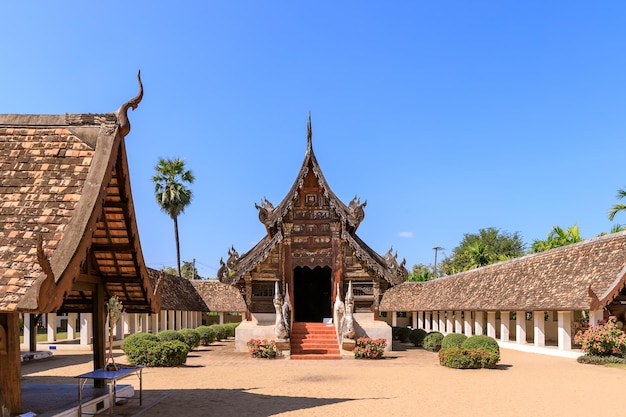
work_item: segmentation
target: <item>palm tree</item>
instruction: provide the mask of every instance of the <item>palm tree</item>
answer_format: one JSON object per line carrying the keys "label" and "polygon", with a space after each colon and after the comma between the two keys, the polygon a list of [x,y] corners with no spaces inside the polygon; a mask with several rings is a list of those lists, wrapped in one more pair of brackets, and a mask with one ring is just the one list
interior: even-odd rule
{"label": "palm tree", "polygon": [[[626,211],[626,204],[621,203],[617,203],[609,210],[608,215],[609,221],[613,221],[616,214],[622,211]],[[626,190],[622,189],[619,189],[616,196],[617,199],[620,200],[625,197],[626,197]]]}
{"label": "palm tree", "polygon": [[174,224],[177,258],[177,263],[179,276],[182,276],[181,270],[179,236],[177,218],[191,202],[192,196],[192,191],[186,187],[185,183],[192,184],[195,179],[191,171],[185,169],[185,161],[178,158],[172,160],[160,158],[158,163],[155,168],[156,174],[152,177],[152,181],[155,185],[155,196],[160,208],[172,218]]}
{"label": "palm tree", "polygon": [[583,239],[580,235],[578,226],[575,224],[567,229],[564,229],[558,226],[553,226],[547,236],[546,240],[535,240],[531,246],[531,253],[536,253],[562,246],[568,245],[582,241]]}

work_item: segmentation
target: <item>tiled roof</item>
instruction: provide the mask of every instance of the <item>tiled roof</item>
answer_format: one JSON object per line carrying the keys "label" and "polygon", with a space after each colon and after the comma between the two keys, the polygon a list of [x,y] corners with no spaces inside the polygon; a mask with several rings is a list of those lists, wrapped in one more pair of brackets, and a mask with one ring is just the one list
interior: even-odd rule
{"label": "tiled roof", "polygon": [[205,303],[192,284],[190,280],[148,268],[148,270],[153,287],[157,288],[157,292],[161,298],[161,310],[191,311],[209,311]]}
{"label": "tiled roof", "polygon": [[142,256],[132,202],[129,177],[119,113],[101,114],[31,115],[0,115],[0,312],[23,311],[90,311],[96,283],[104,283],[106,296],[119,295],[129,312],[149,312],[158,304],[158,297],[154,296]]}
{"label": "tiled roof", "polygon": [[241,312],[246,311],[246,305],[241,294],[236,287],[218,281],[208,280],[197,280],[191,281],[194,286],[208,307],[209,311],[216,312]]}
{"label": "tiled roof", "polygon": [[484,311],[495,310],[507,311],[520,310],[588,310],[594,300],[589,290],[597,297],[594,308],[602,308],[613,301],[624,288],[626,257],[626,232],[621,232],[492,265],[423,283],[404,283],[386,291],[380,305],[380,311],[480,310]]}

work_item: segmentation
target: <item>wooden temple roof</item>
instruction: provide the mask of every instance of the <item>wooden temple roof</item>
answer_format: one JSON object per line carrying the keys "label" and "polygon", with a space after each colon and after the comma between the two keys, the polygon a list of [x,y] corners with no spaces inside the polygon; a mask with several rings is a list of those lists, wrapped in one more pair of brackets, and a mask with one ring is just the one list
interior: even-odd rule
{"label": "wooden temple roof", "polygon": [[234,286],[214,280],[192,280],[191,282],[208,308],[208,311],[215,312],[241,312],[246,311],[247,307],[241,293]]}
{"label": "wooden temple roof", "polygon": [[116,113],[98,114],[32,115],[0,115],[0,312],[49,312],[59,310],[73,312],[91,311],[95,285],[103,285],[106,298],[117,294],[128,312],[158,311],[159,298],[154,293],[142,255],[132,199],[124,139],[131,127],[125,114],[129,107],[136,107],[143,92],[142,88],[138,96],[121,107]]}
{"label": "wooden temple roof", "polygon": [[398,266],[404,271],[404,264],[400,267],[394,258],[388,260],[379,255],[356,235],[356,231],[364,217],[364,207],[366,203],[361,204],[358,198],[353,199],[349,205],[344,204],[331,189],[324,176],[314,153],[312,143],[312,130],[310,114],[307,129],[307,148],[303,162],[294,182],[289,191],[277,207],[266,201],[260,206],[256,206],[259,210],[259,218],[266,228],[268,233],[264,238],[241,258],[237,262],[229,278],[231,283],[235,283],[267,258],[272,251],[283,240],[282,229],[283,218],[291,211],[309,172],[313,172],[322,190],[324,197],[328,199],[330,207],[338,216],[342,225],[342,237],[356,253],[357,258],[376,274],[394,285],[399,283],[406,279],[406,274],[398,273]]}
{"label": "wooden temple roof", "polygon": [[620,232],[543,252],[421,283],[407,282],[390,289],[383,296],[380,307],[380,311],[441,311],[445,310],[510,311],[553,310],[596,310],[604,308],[613,303],[626,303],[626,232]]}

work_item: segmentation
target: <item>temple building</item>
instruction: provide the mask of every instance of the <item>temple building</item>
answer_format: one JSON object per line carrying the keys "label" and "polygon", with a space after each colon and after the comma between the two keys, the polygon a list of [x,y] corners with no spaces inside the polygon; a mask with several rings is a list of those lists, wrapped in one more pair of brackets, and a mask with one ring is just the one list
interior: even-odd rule
{"label": "temple building", "polygon": [[[391,338],[391,327],[386,323],[378,320],[379,303],[383,293],[389,288],[406,281],[408,274],[403,261],[399,263],[391,250],[384,256],[378,254],[359,238],[356,232],[363,219],[366,203],[355,197],[347,206],[331,190],[324,176],[313,151],[311,122],[309,117],[307,132],[307,148],[301,168],[289,192],[276,207],[265,199],[259,204],[255,204],[267,233],[265,237],[241,257],[234,248],[230,249],[227,261],[220,260],[219,280],[236,286],[243,293],[246,306],[246,319],[236,330],[236,349],[245,350],[249,338],[288,339],[290,330],[296,331],[300,323],[312,323],[336,327],[346,320],[338,322],[337,315],[353,320],[354,332],[351,338],[362,336]],[[280,315],[287,333],[281,335],[277,328]],[[346,299],[344,310],[337,310],[342,303]],[[286,349],[296,350],[292,339],[292,345]],[[337,335],[342,339],[342,332],[337,329]]]}

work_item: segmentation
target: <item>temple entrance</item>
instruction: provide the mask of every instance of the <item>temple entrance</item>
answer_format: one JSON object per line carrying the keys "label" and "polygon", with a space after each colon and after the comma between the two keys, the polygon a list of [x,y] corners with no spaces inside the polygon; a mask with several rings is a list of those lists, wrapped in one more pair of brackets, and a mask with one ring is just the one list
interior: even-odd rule
{"label": "temple entrance", "polygon": [[294,314],[294,321],[299,322],[322,322],[324,318],[328,318],[332,317],[331,288],[332,275],[331,270],[328,266],[322,267],[318,266],[313,269],[306,267],[296,267],[294,270],[294,300],[293,304]]}

